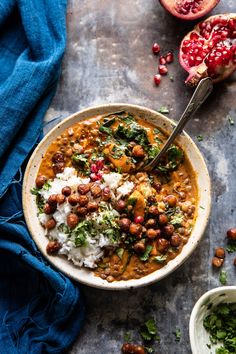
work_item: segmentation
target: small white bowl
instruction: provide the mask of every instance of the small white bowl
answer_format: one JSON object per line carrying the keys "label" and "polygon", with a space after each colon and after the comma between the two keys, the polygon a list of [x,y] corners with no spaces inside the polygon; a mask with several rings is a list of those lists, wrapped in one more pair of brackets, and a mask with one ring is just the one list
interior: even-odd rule
{"label": "small white bowl", "polygon": [[189,332],[192,354],[214,354],[217,347],[217,345],[211,345],[211,349],[207,347],[207,344],[211,344],[210,342],[209,333],[205,329],[203,325],[203,319],[210,313],[211,309],[208,308],[211,303],[214,307],[215,306],[221,303],[229,303],[236,302],[236,286],[225,286],[223,287],[219,287],[211,290],[202,295],[195,305],[192,311],[189,324]]}
{"label": "small white bowl", "polygon": [[91,271],[84,268],[80,269],[74,265],[65,258],[58,256],[51,256],[47,254],[46,249],[47,241],[44,230],[40,224],[37,215],[37,207],[35,202],[35,198],[30,191],[34,186],[39,166],[46,151],[52,141],[66,129],[77,122],[88,119],[97,115],[102,115],[117,111],[121,111],[126,110],[143,119],[153,123],[161,128],[169,134],[172,130],[176,123],[159,113],[147,108],[135,105],[119,103],[117,104],[108,104],[89,108],[76,113],[65,119],[57,125],[47,134],[34,151],[28,163],[25,173],[23,187],[23,208],[26,222],[33,238],[39,249],[48,261],[65,274],[75,280],[90,286],[111,290],[120,290],[143,286],[158,281],[174,271],[190,256],[200,241],[202,237],[209,218],[211,203],[211,189],[210,180],[207,168],[203,158],[199,150],[190,137],[184,132],[177,138],[177,142],[185,152],[191,163],[193,169],[196,175],[196,179],[198,190],[198,200],[197,211],[198,215],[190,237],[187,243],[177,257],[170,261],[162,268],[150,274],[139,279],[132,279],[125,281],[116,281],[109,283],[97,276]]}

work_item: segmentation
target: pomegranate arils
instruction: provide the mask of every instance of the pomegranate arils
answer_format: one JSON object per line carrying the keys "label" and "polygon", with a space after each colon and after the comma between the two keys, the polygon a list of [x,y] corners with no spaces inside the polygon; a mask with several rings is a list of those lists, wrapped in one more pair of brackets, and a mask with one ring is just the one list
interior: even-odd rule
{"label": "pomegranate arils", "polygon": [[166,63],[166,58],[164,56],[160,56],[159,61],[159,62],[161,65],[165,65]]}
{"label": "pomegranate arils", "polygon": [[152,50],[153,54],[157,55],[160,51],[160,45],[158,43],[154,43],[152,47]]}
{"label": "pomegranate arils", "polygon": [[173,54],[174,53],[171,52],[167,53],[167,54],[165,58],[166,58],[166,63],[168,63],[168,64],[172,62],[173,62],[174,58]]}
{"label": "pomegranate arils", "polygon": [[144,221],[144,217],[140,216],[138,216],[134,218],[134,222],[137,223],[143,223]]}
{"label": "pomegranate arils", "polygon": [[159,85],[161,81],[161,75],[160,74],[156,74],[154,77],[154,83],[157,85]]}
{"label": "pomegranate arils", "polygon": [[180,13],[185,15],[191,12],[194,13],[198,12],[200,10],[200,6],[203,1],[204,0],[178,0],[177,2],[176,11]]}
{"label": "pomegranate arils", "polygon": [[163,75],[167,74],[168,70],[166,66],[164,65],[159,65],[158,68],[160,74]]}

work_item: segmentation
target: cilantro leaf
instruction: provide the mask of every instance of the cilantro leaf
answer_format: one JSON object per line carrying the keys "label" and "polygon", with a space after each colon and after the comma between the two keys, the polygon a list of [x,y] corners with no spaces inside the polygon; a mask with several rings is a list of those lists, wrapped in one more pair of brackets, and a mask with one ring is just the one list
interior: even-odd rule
{"label": "cilantro leaf", "polygon": [[153,258],[156,262],[160,263],[164,263],[166,261],[167,257],[167,255],[159,255],[161,256],[156,256]]}
{"label": "cilantro leaf", "polygon": [[180,341],[181,337],[181,333],[180,329],[176,329],[174,333],[175,335],[175,341],[178,342]]}
{"label": "cilantro leaf", "polygon": [[169,114],[169,109],[165,106],[161,106],[158,110],[159,113],[168,114]]}
{"label": "cilantro leaf", "polygon": [[227,272],[225,270],[221,270],[220,273],[219,277],[219,281],[220,281],[222,285],[226,285],[227,283]]}
{"label": "cilantro leaf", "polygon": [[141,256],[138,258],[142,261],[147,261],[149,257],[149,255],[153,247],[151,245],[147,245],[146,249],[142,256]]}
{"label": "cilantro leaf", "polygon": [[156,337],[157,333],[157,327],[155,322],[154,319],[148,319],[141,328],[140,333],[140,334],[144,340],[145,341],[150,341],[154,339]]}

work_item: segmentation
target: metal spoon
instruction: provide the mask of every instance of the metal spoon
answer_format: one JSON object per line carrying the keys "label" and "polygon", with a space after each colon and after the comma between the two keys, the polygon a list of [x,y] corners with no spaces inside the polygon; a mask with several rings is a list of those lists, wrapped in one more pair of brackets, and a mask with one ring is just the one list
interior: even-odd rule
{"label": "metal spoon", "polygon": [[156,167],[160,159],[163,157],[167,150],[174,141],[177,136],[181,133],[184,127],[196,111],[202,104],[206,99],[212,91],[213,87],[212,79],[208,77],[201,80],[195,90],[192,97],[189,102],[178,123],[159,153],[157,155],[151,162],[142,168],[141,170],[150,171]]}

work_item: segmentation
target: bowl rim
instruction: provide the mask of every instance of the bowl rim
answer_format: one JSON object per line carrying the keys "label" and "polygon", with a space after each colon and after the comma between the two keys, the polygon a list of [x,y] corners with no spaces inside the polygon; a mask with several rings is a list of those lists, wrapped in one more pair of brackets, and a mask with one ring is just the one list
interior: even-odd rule
{"label": "bowl rim", "polygon": [[[206,292],[198,299],[193,308],[191,312],[189,323],[189,332],[190,344],[192,352],[192,354],[199,354],[198,347],[198,343],[195,339],[194,331],[195,329],[196,317],[198,313],[202,306],[206,304],[206,302],[211,296],[228,292],[235,291],[235,296],[236,294],[236,286],[219,286],[219,287],[211,289]],[[236,297],[235,300],[236,302]]]}
{"label": "bowl rim", "polygon": [[[158,116],[161,120],[170,125],[175,126],[177,123],[159,112],[149,108],[135,104],[121,103],[107,103],[86,108],[72,114],[65,118],[57,124],[47,133],[34,150],[27,164],[23,180],[22,197],[23,211],[27,226],[34,241],[40,251],[50,264],[54,266],[55,268],[74,280],[93,287],[108,290],[125,290],[148,285],[158,281],[165,277],[180,267],[190,256],[196,248],[203,235],[208,222],[211,209],[211,182],[208,170],[202,154],[195,143],[187,133],[184,130],[181,135],[185,137],[189,145],[193,147],[194,152],[200,162],[206,178],[205,182],[205,186],[208,192],[208,197],[206,201],[204,213],[205,215],[204,219],[201,224],[197,239],[190,244],[190,241],[187,242],[188,246],[188,254],[181,258],[183,251],[176,257],[168,263],[165,267],[161,268],[162,272],[161,273],[159,268],[159,274],[155,271],[139,279],[131,279],[124,281],[115,281],[111,283],[104,281],[100,284],[81,279],[73,273],[61,268],[54,259],[55,257],[47,255],[46,251],[38,241],[33,231],[33,227],[29,219],[29,214],[27,206],[27,197],[28,195],[26,191],[28,177],[35,157],[48,138],[59,128],[66,125],[66,123],[74,118],[88,113],[88,117],[82,119],[85,120],[91,118],[90,111],[99,110],[104,110],[105,113],[99,113],[96,115],[105,114],[106,110],[115,109],[132,109],[142,111],[143,114]],[[174,266],[170,268],[170,262]]]}

